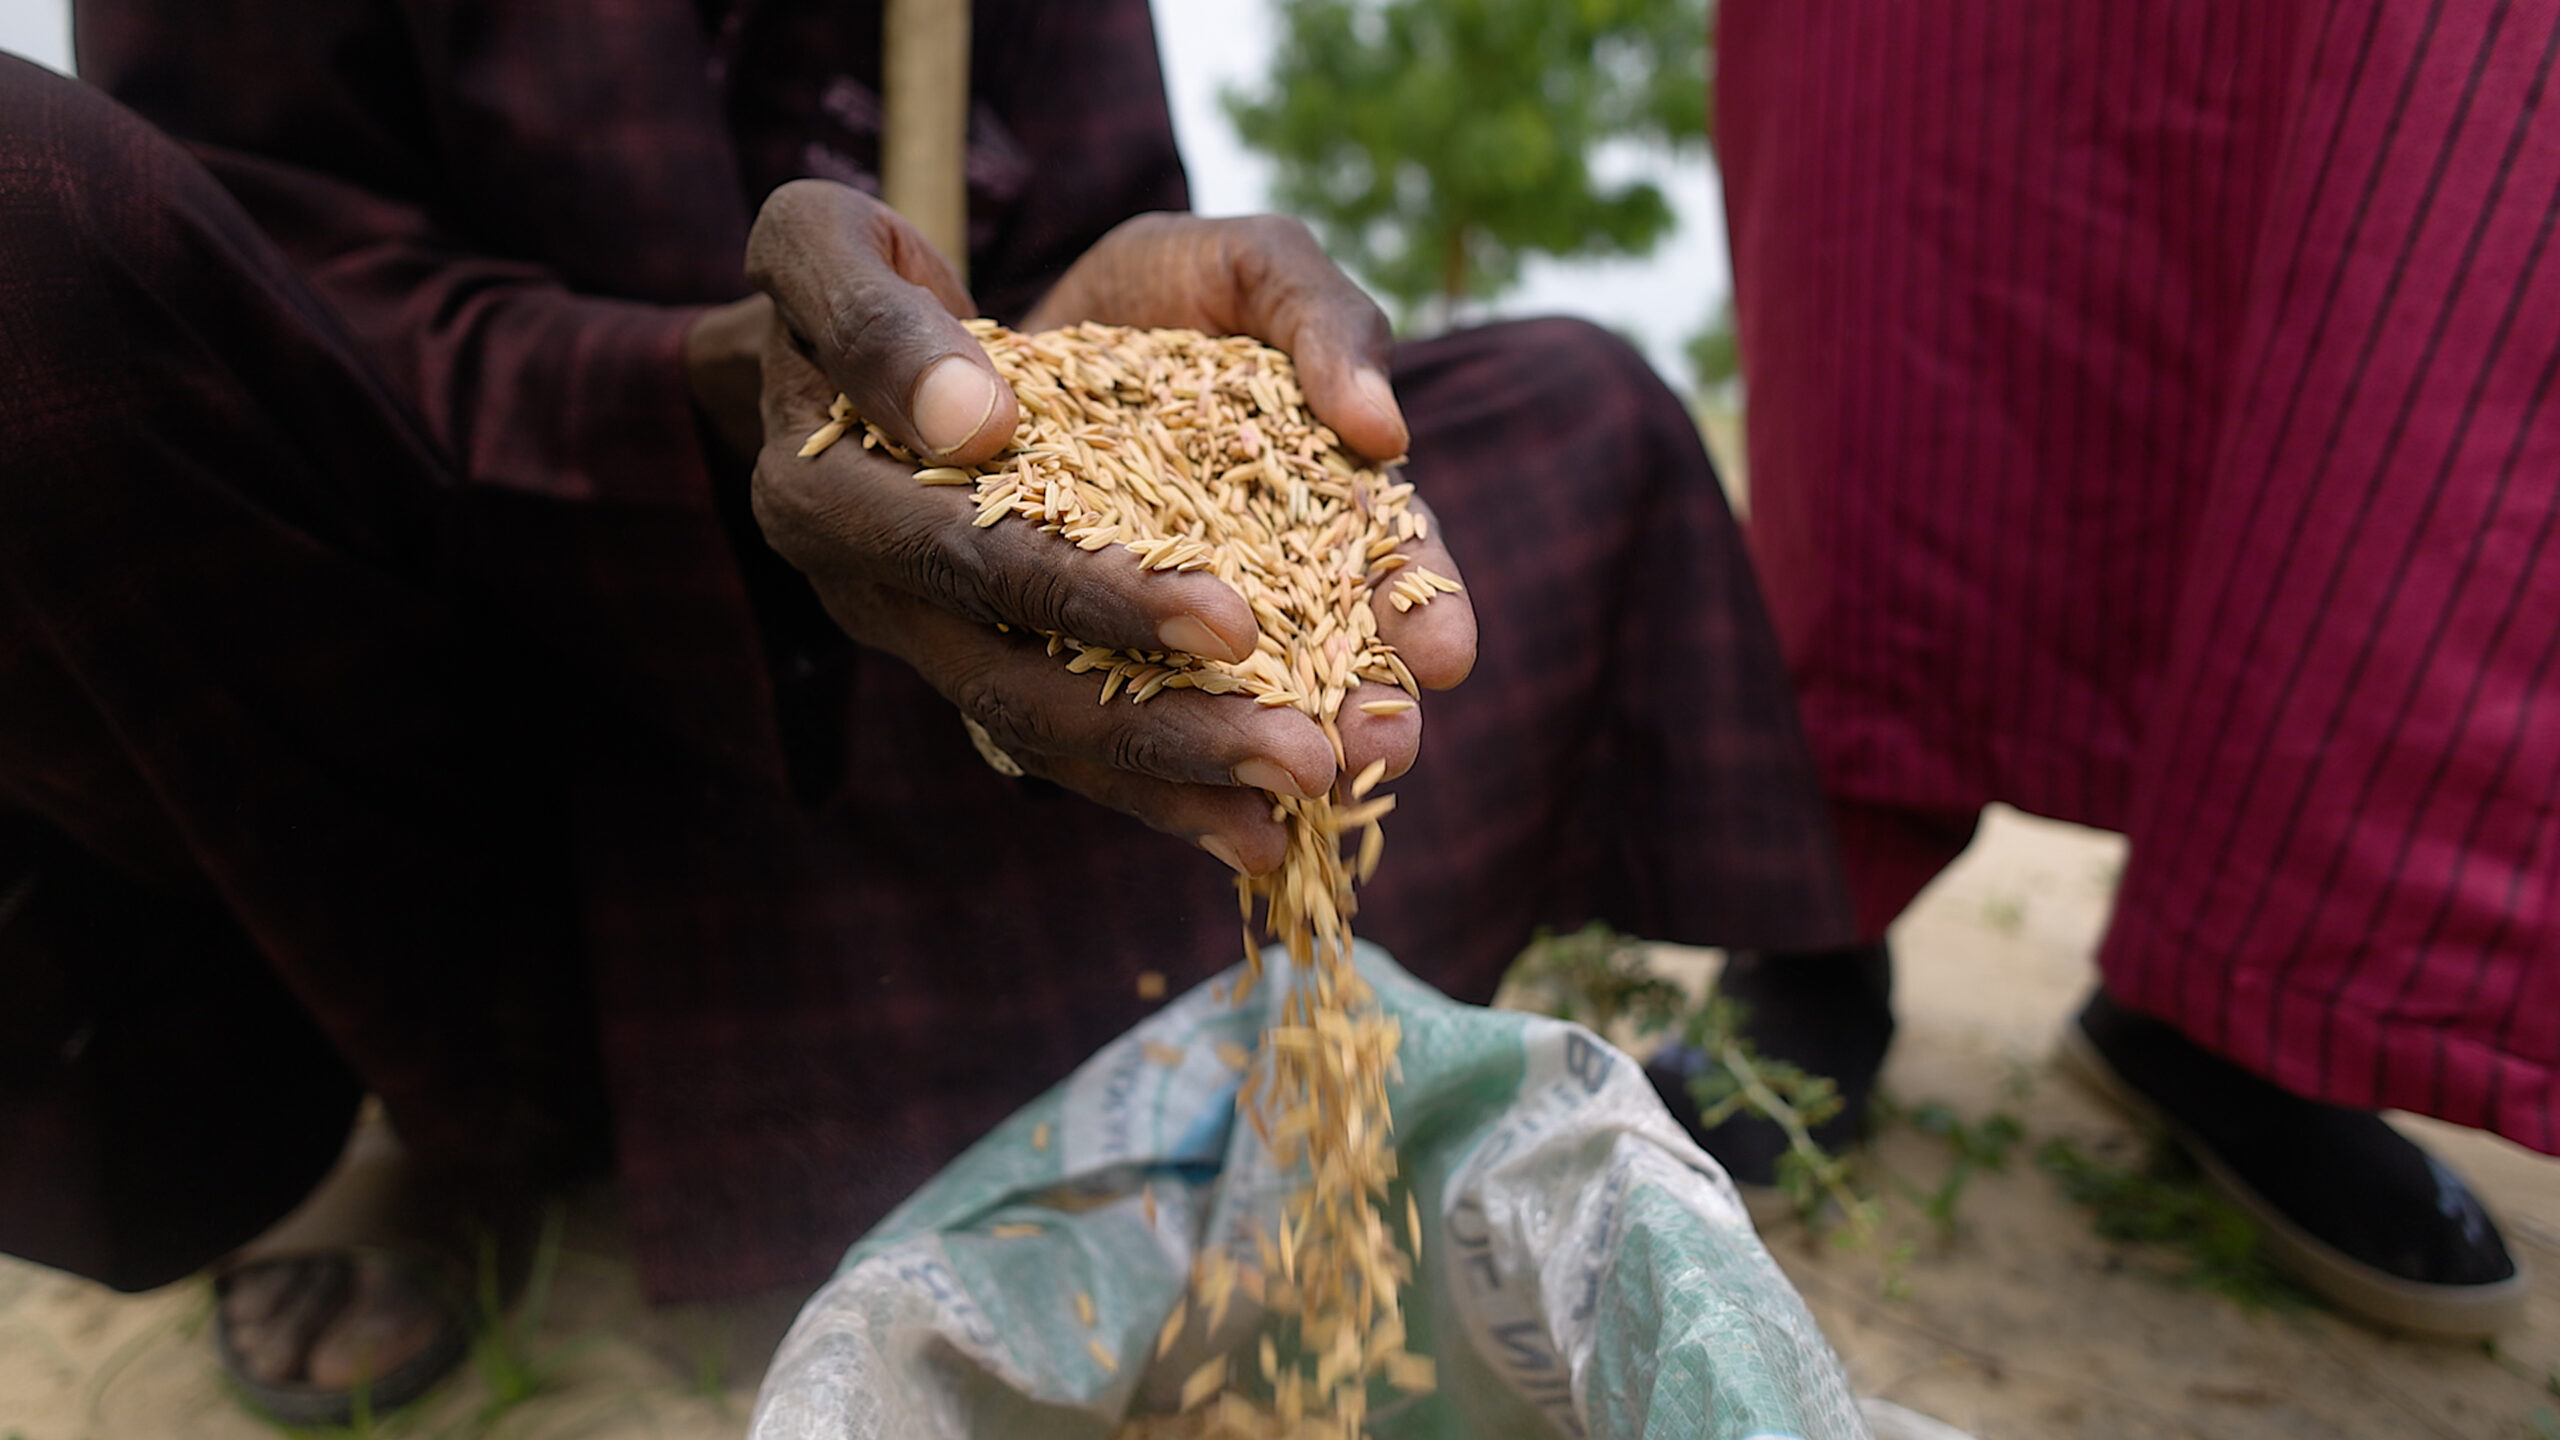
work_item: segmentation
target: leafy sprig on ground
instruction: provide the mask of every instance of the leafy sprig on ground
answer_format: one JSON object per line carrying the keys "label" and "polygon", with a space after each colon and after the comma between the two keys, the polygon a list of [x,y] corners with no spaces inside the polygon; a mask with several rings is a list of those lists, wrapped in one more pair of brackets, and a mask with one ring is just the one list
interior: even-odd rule
{"label": "leafy sprig on ground", "polygon": [[[1506,977],[1507,991],[1526,1007],[1586,1025],[1623,1044],[1638,1045],[1668,1034],[1693,1045],[1713,1062],[1690,1083],[1704,1128],[1744,1114],[1776,1123],[1789,1142],[1776,1170],[1777,1184],[1799,1218],[1847,1247],[1877,1247],[1884,1259],[1886,1293],[1898,1292],[1917,1243],[1897,1225],[1888,1199],[1907,1205],[1941,1247],[1955,1241],[1963,1198],[1980,1174],[2004,1172],[2028,1136],[2023,1122],[2005,1110],[1970,1119],[1939,1100],[1902,1107],[1879,1094],[1873,1115],[1878,1128],[1901,1125],[1944,1144],[1947,1165],[1934,1181],[1916,1182],[1885,1171],[1859,1155],[1828,1153],[1811,1135],[1842,1104],[1834,1081],[1757,1053],[1744,1034],[1744,1012],[1732,1000],[1712,995],[1696,1001],[1652,966],[1648,944],[1596,922],[1568,935],[1539,934]],[[2061,1137],[2048,1138],[2034,1150],[2035,1163],[2070,1201],[2085,1208],[2099,1237],[2175,1257],[2172,1278],[2250,1309],[2292,1309],[2319,1303],[2272,1269],[2260,1250],[2255,1222],[2211,1190],[2166,1140],[2151,1135],[2142,1164],[2125,1166]],[[2023,1098],[2027,1084],[2021,1077],[2011,1091]]]}

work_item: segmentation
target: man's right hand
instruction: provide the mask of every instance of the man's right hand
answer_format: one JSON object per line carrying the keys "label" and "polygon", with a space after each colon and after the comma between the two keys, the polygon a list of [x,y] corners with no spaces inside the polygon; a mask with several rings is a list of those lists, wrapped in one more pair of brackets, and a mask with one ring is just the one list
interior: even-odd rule
{"label": "man's right hand", "polygon": [[[1129,649],[1175,649],[1230,662],[1251,654],[1259,633],[1249,605],[1208,574],[1149,571],[1120,546],[1087,553],[1021,523],[976,527],[973,491],[916,485],[911,467],[849,442],[800,459],[800,444],[825,423],[837,392],[907,448],[936,462],[966,466],[990,459],[1008,444],[1020,415],[1011,390],[958,318],[975,310],[950,268],[907,221],[858,191],[823,181],[799,181],[776,190],[762,210],[748,245],[749,278],[776,302],[763,368],[764,442],[755,474],[754,508],[770,544],[807,576],[830,614],[854,639],[904,659],[1027,769],[1199,845],[1241,872],[1263,873],[1281,862],[1286,838],[1260,791],[1319,796],[1338,778],[1332,748],[1315,722],[1291,708],[1260,708],[1244,698],[1168,689],[1143,705],[1097,705],[1094,678],[1069,674],[1031,630],[1063,631],[1085,642]],[[1400,774],[1418,747],[1419,715],[1406,724],[1343,725],[1351,770],[1383,757]],[[1344,304],[1368,304],[1343,280]]]}

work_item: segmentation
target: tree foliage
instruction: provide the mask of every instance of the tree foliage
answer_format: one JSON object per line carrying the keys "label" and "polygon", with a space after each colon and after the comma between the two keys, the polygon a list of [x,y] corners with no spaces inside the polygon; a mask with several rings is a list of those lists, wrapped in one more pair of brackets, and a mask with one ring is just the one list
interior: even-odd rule
{"label": "tree foliage", "polygon": [[1693,371],[1696,390],[1701,397],[1731,397],[1742,373],[1734,302],[1729,293],[1706,324],[1687,341],[1686,352]]}
{"label": "tree foliage", "polygon": [[1280,38],[1272,70],[1258,94],[1230,90],[1223,99],[1245,142],[1277,160],[1276,205],[1309,220],[1333,254],[1401,307],[1408,324],[1434,298],[1445,321],[1461,302],[1492,297],[1516,282],[1523,257],[1533,252],[1575,258],[1645,254],[1676,221],[1660,188],[1640,178],[1604,182],[1594,161],[1612,141],[1689,151],[1707,138],[1707,0],[1273,0]]}

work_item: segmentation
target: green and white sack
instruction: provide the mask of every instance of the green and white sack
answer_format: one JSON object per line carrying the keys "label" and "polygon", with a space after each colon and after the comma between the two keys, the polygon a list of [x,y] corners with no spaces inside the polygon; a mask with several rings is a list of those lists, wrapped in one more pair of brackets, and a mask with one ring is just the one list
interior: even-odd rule
{"label": "green and white sack", "polygon": [[[1835,1356],[1757,1237],[1729,1181],[1665,1111],[1636,1064],[1577,1025],[1453,1003],[1363,944],[1357,963],[1402,1027],[1402,1082],[1391,1092],[1401,1171],[1422,1212],[1423,1260],[1405,1298],[1410,1349],[1436,1357],[1438,1390],[1420,1397],[1374,1387],[1367,1430],[1379,1440],[1831,1440],[1868,1434]],[[1240,1295],[1217,1336],[1197,1321],[1163,1360],[1153,1350],[1202,1245],[1222,1245],[1249,1264],[1279,1216],[1283,1185],[1252,1126],[1237,1122],[1235,1047],[1251,1049],[1292,979],[1276,946],[1245,1005],[1229,1004],[1236,972],[1192,991],[1110,1046],[963,1155],[853,1248],[837,1275],[807,1303],[765,1376],[752,1440],[1102,1440],[1134,1409],[1173,1409],[1182,1379],[1211,1354],[1249,1344],[1262,1316]],[[1091,1296],[1094,1323],[1081,1322],[1077,1295]]]}

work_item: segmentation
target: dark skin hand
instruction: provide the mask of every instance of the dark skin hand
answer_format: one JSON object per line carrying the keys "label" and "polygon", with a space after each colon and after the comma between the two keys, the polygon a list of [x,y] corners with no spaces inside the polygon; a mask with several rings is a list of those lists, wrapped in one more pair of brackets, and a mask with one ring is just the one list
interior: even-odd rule
{"label": "dark skin hand", "polygon": [[764,441],[761,415],[763,347],[774,319],[771,297],[760,294],[704,312],[686,332],[682,358],[692,400],[736,463],[754,461]]}
{"label": "dark skin hand", "polygon": [[[1149,572],[1120,547],[1084,553],[1022,524],[977,528],[968,490],[915,485],[910,467],[848,442],[807,460],[796,455],[839,391],[903,445],[942,464],[975,465],[1004,449],[1020,416],[1012,393],[957,318],[976,309],[946,264],[907,222],[860,192],[824,181],[799,181],[773,192],[749,239],[749,278],[772,300],[761,363],[762,442],[752,495],[767,541],[807,576],[828,611],[853,639],[904,659],[1030,771],[1201,846],[1242,873],[1264,873],[1280,864],[1286,839],[1260,790],[1318,796],[1380,758],[1399,776],[1418,752],[1422,710],[1371,717],[1358,704],[1402,692],[1368,684],[1346,700],[1339,721],[1349,768],[1342,774],[1318,725],[1293,709],[1261,709],[1245,698],[1166,690],[1144,706],[1097,704],[1093,679],[1068,674],[1029,630],[1061,630],[1090,643],[1241,659],[1258,634],[1250,606],[1213,576]],[[1385,379],[1389,332],[1383,317],[1294,221],[1148,215],[1120,225],[1074,265],[1023,325],[1034,330],[1088,321],[1251,335],[1290,353],[1314,414],[1372,460],[1401,455],[1408,435]],[[1377,601],[1379,628],[1427,690],[1455,686],[1474,664],[1473,610],[1455,594],[1402,614]],[[762,299],[710,312],[696,327],[705,358],[730,345]],[[1407,546],[1417,564],[1458,576],[1434,526],[1433,538]],[[700,400],[720,367],[688,364]]]}

